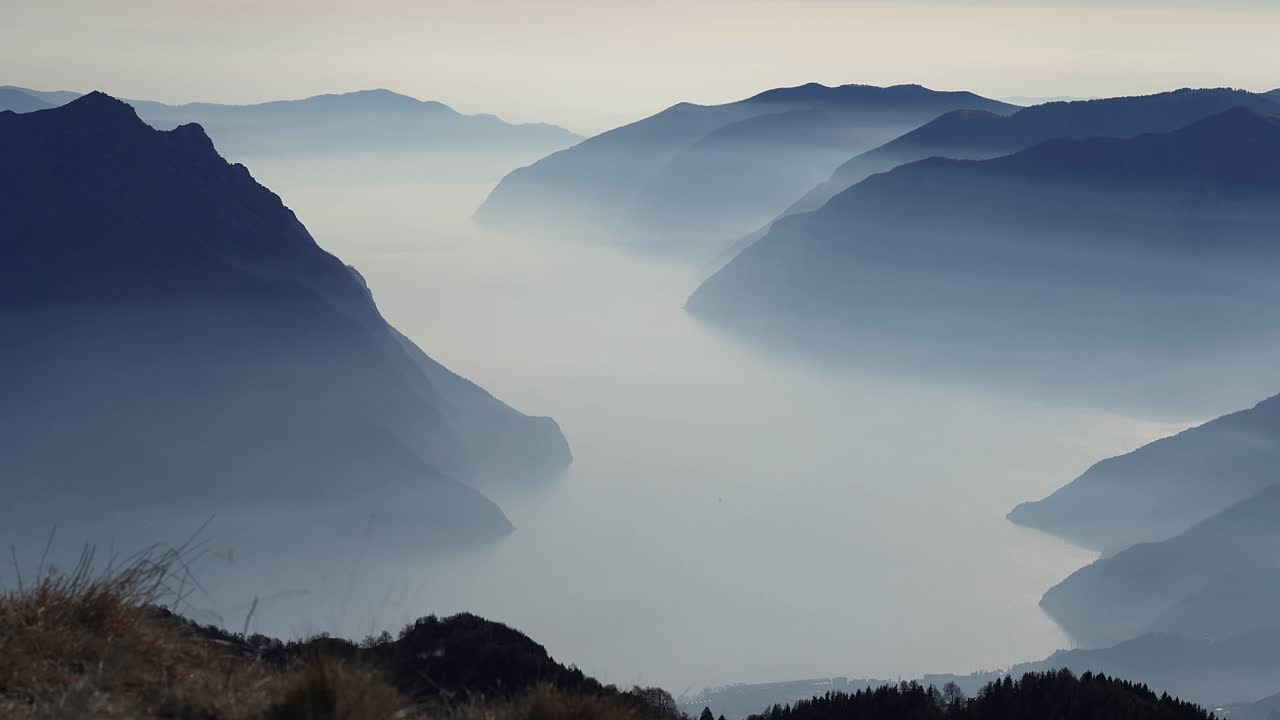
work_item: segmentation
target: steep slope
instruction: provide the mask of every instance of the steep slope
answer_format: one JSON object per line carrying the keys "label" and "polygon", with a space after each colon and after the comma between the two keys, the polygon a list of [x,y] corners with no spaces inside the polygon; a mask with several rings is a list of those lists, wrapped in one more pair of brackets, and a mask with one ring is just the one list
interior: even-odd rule
{"label": "steep slope", "polygon": [[1154,442],[1125,455],[1101,461],[1067,485],[1042,500],[1021,504],[1008,515],[1012,521],[1059,535],[1110,554],[1136,543],[1164,540],[1277,482],[1276,468],[1280,466],[1280,395],[1263,401],[1252,408],[1227,415],[1200,426]]}
{"label": "steep slope", "polygon": [[24,113],[53,107],[53,105],[15,88],[0,88],[0,112],[9,111],[17,113]]}
{"label": "steep slope", "polygon": [[1089,645],[1106,645],[1158,628],[1193,637],[1216,639],[1262,630],[1280,631],[1280,619],[1273,610],[1280,604],[1280,584],[1275,580],[1280,571],[1280,486],[1274,486],[1239,502],[1173,538],[1159,542],[1138,544],[1113,556],[1100,559],[1070,576],[1045,594],[1040,604],[1074,637]]}
{"label": "steep slope", "polygon": [[428,359],[385,323],[359,277],[319,247],[277,196],[256,183],[243,166],[224,162],[200,127],[188,124],[166,132],[151,129],[124,103],[94,92],[63,107],[21,115],[0,114],[0,210],[6,217],[5,263],[0,266],[0,313],[5,334],[0,371],[13,382],[0,415],[6,447],[1,456],[9,511],[66,515],[81,507],[234,507],[241,504],[298,508],[355,498],[377,502],[409,516],[422,543],[494,538],[510,528],[498,507],[465,484],[480,473],[522,470],[541,477],[569,462],[568,448],[553,421],[525,417]]}
{"label": "steep slope", "polygon": [[1273,232],[1280,215],[1280,121],[1241,109],[1222,113],[1175,132],[1134,138],[1051,141],[1009,156],[985,161],[925,160],[870,178],[839,195],[817,212],[789,217],[703,284],[688,301],[690,311],[755,340],[848,361],[883,363],[904,372],[984,374],[1001,383],[1015,378],[1011,371],[1074,389],[1109,380],[1107,391],[1145,393],[1142,383],[1166,383],[1197,362],[1211,362],[1277,322],[1267,264],[1278,260]]}
{"label": "steep slope", "polygon": [[1010,113],[1014,107],[964,92],[938,92],[915,86],[878,87],[851,85],[833,88],[814,84],[768,91],[742,101],[718,106],[677,105],[652,117],[603,134],[507,175],[477,213],[477,219],[488,225],[527,232],[546,229],[696,254],[718,233],[744,231],[783,208],[852,153],[864,150],[954,109],[968,108]]}

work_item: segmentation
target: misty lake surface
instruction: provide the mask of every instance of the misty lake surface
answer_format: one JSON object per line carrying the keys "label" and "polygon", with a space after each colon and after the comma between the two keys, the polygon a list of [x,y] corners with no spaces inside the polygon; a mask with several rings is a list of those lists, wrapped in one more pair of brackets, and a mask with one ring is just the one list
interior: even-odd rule
{"label": "misty lake surface", "polygon": [[[1094,557],[1092,553],[1004,521],[1015,503],[1045,495],[1100,459],[1133,448],[1172,430],[1165,424],[941,387],[824,373],[812,367],[762,356],[694,320],[680,307],[699,279],[689,264],[614,249],[487,234],[468,221],[490,184],[324,182],[281,163],[250,164],[259,179],[278,192],[324,246],[363,272],[386,318],[438,360],[525,412],[557,418],[575,453],[574,465],[557,481],[536,488],[486,490],[506,511],[517,530],[499,544],[435,555],[368,552],[325,569],[330,587],[263,586],[253,629],[290,635],[321,631],[360,636],[430,613],[474,612],[523,630],[558,658],[608,682],[658,684],[678,694],[691,687],[838,675],[894,679],[929,672],[966,672],[1040,658],[1071,643],[1036,606],[1042,592]],[[366,533],[375,547],[376,518]]]}

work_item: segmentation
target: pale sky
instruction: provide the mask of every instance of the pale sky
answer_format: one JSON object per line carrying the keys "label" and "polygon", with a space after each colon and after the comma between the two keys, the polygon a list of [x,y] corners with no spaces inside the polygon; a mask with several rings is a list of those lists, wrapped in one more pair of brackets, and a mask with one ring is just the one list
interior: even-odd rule
{"label": "pale sky", "polygon": [[166,101],[250,102],[380,86],[447,103],[464,112],[492,112],[514,121],[551,121],[581,132],[593,132],[652,113],[681,100],[709,103],[738,99],[767,88],[809,82],[887,84],[913,82],[940,89],[969,89],[992,97],[1137,94],[1186,86],[1230,86],[1267,91],[1280,85],[1280,0],[1080,0],[1059,2],[1030,0],[910,0],[895,2],[832,0],[0,0],[0,83],[44,89],[105,90],[117,95]]}

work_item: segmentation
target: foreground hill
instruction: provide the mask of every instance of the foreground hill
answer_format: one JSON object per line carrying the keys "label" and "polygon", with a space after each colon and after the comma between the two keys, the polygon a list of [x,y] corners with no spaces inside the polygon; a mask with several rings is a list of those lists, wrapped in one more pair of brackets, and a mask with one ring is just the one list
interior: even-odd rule
{"label": "foreground hill", "polygon": [[1142,396],[1191,370],[1260,337],[1278,321],[1269,269],[1279,259],[1274,232],[1280,213],[1280,120],[1237,108],[1176,131],[1127,139],[1056,140],[1004,157],[982,161],[926,159],[868,179],[833,198],[820,211],[789,217],[704,283],[687,302],[691,312],[762,342],[854,362],[885,363],[899,370],[1041,382],[1055,387],[1098,391],[1101,380],[1111,401]]}
{"label": "foreground hill", "polygon": [[446,618],[426,617],[404,628],[396,639],[387,634],[358,644],[324,635],[289,643],[257,635],[249,637],[191,623],[158,606],[182,603],[176,572],[188,559],[180,553],[147,556],[102,575],[86,561],[72,574],[50,576],[0,596],[0,716],[17,719],[178,717],[217,720],[282,720],[326,718],[356,720],[431,717],[507,719],[565,717],[644,720],[676,719],[674,699],[658,688],[620,689],[603,684],[553,660],[542,646],[510,627],[466,614]]}
{"label": "foreground hill", "polygon": [[773,90],[733,103],[708,107],[682,103],[643,120],[602,134],[507,175],[476,214],[487,225],[526,232],[544,230],[629,242],[686,253],[697,252],[711,239],[723,240],[750,229],[780,211],[849,156],[875,146],[956,108],[1012,113],[1015,107],[965,92],[939,92],[916,86],[877,87],[856,85],[833,87],[811,85]]}
{"label": "foreground hill", "polygon": [[1095,562],[1068,577],[1045,594],[1040,604],[1074,637],[1091,646],[1110,644],[1153,630],[1166,630],[1194,637],[1218,639],[1261,630],[1280,631],[1280,617],[1274,612],[1280,601],[1280,485],[1274,485],[1256,495],[1244,499],[1177,536],[1160,542],[1142,543]]}
{"label": "foreground hill", "polygon": [[1101,461],[1067,485],[1042,500],[1021,504],[1008,515],[1012,521],[1062,536],[1111,555],[1136,543],[1168,539],[1279,481],[1275,469],[1280,466],[1280,397],[1272,397],[1249,409],[1233,413],[1168,438],[1161,439],[1122,456]]}
{"label": "foreground hill", "polygon": [[245,167],[224,162],[200,127],[188,124],[163,133],[145,125],[128,105],[97,92],[62,107],[25,114],[0,113],[0,210],[8,229],[0,271],[0,368],[11,389],[0,409],[0,428],[7,445],[0,457],[8,522],[57,520],[119,508],[288,508],[290,512],[358,498],[391,510],[417,543],[494,539],[511,528],[501,511],[467,484],[491,474],[524,480],[556,474],[571,458],[555,421],[524,416],[436,363],[386,324],[359,276],[319,247],[281,199],[254,181]]}

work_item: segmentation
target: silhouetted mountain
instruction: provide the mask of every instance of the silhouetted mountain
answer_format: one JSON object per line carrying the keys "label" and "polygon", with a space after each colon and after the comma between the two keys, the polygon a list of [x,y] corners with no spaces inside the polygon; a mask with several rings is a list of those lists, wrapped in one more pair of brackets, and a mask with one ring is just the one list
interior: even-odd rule
{"label": "silhouetted mountain", "polygon": [[968,108],[1010,113],[1014,107],[965,92],[937,92],[917,86],[878,87],[851,85],[833,88],[814,84],[770,91],[727,105],[701,106],[682,103],[649,118],[599,135],[506,176],[477,213],[477,219],[494,227],[583,235],[690,253],[748,229],[776,214],[851,154],[870,148],[953,109]]}
{"label": "silhouetted mountain", "polygon": [[493,538],[511,527],[499,509],[465,482],[493,473],[544,477],[569,463],[568,447],[553,420],[523,416],[437,364],[386,324],[359,277],[318,245],[280,198],[254,181],[244,166],[226,163],[197,124],[160,132],[144,124],[127,104],[94,92],[63,107],[20,115],[0,114],[0,205],[9,233],[0,270],[0,312],[4,319],[0,369],[11,385],[0,415],[6,449],[0,456],[0,474],[6,478],[6,510],[63,520],[77,507],[235,507],[240,503],[300,511],[314,504],[357,499],[384,506],[422,542]]}
{"label": "silhouetted mountain", "polygon": [[1105,645],[1157,629],[1197,638],[1218,639],[1264,629],[1280,632],[1280,591],[1280,485],[1275,485],[1238,503],[1173,538],[1158,542],[1142,543],[1095,562],[1071,575],[1045,594],[1040,604],[1074,637],[1088,645]]}
{"label": "silhouetted mountain", "polygon": [[16,88],[0,87],[0,112],[9,111],[17,113],[25,113],[52,107],[54,106]]}
{"label": "silhouetted mountain", "polygon": [[1105,673],[1148,685],[1157,692],[1166,692],[1191,701],[1212,707],[1228,702],[1257,700],[1272,692],[1280,675],[1280,632],[1260,632],[1217,641],[1197,640],[1166,634],[1149,634],[1105,648],[1060,651],[1041,661],[1016,665],[1009,672],[1014,675],[1027,672],[1049,672],[1060,669],[1067,669],[1077,673]]}
{"label": "silhouetted mountain", "polygon": [[688,301],[689,310],[756,340],[848,361],[883,363],[898,371],[928,370],[931,375],[989,376],[999,383],[1023,378],[1071,389],[1101,390],[1109,403],[1141,399],[1158,386],[1163,402],[1171,379],[1257,338],[1280,319],[1267,263],[1280,259],[1274,242],[1280,207],[1280,121],[1237,108],[1174,132],[1127,139],[1054,140],[1005,157],[978,162],[931,158],[868,179],[835,197],[820,210],[775,222],[768,235],[707,280]]}
{"label": "silhouetted mountain", "polygon": [[1279,481],[1275,469],[1280,466],[1280,395],[1261,402],[1252,408],[1227,415],[1200,426],[1154,442],[1124,455],[1099,462],[1078,478],[1042,500],[1021,504],[1009,514],[1009,519],[1020,524],[1050,532],[1111,554],[1138,542],[1165,540]]}

